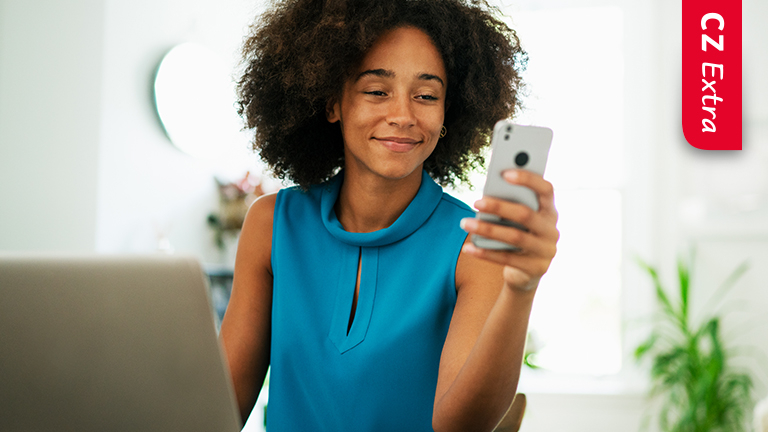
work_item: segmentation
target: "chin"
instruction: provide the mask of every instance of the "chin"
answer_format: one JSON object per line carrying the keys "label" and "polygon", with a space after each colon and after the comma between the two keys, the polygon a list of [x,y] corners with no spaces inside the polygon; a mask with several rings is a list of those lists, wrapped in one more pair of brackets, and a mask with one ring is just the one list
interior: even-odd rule
{"label": "chin", "polygon": [[400,180],[408,177],[415,174],[421,175],[421,170],[422,164],[415,166],[410,166],[406,167],[401,165],[399,166],[384,166],[379,168],[375,170],[376,173],[385,178],[392,180]]}
{"label": "chin", "polygon": [[395,154],[387,152],[372,152],[361,158],[356,157],[354,153],[347,152],[345,166],[361,174],[368,173],[384,179],[394,181],[404,179],[412,175],[421,176],[423,164],[422,155],[418,155],[413,153],[407,154]]}

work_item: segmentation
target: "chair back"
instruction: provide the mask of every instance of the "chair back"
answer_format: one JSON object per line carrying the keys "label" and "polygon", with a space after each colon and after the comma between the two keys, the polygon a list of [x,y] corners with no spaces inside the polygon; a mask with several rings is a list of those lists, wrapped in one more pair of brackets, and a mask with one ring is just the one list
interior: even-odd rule
{"label": "chair back", "polygon": [[507,412],[494,430],[494,432],[516,432],[520,430],[521,425],[527,402],[525,394],[521,393],[515,394],[515,397]]}

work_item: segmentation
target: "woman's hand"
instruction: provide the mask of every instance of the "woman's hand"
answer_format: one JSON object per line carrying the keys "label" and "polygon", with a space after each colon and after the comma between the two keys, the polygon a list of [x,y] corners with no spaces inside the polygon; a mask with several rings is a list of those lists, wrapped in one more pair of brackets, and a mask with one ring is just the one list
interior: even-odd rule
{"label": "woman's hand", "polygon": [[536,288],[541,277],[548,269],[556,250],[556,244],[559,238],[559,233],[556,227],[558,215],[554,205],[553,185],[537,174],[523,170],[508,170],[503,173],[504,180],[512,184],[528,187],[537,194],[539,202],[539,211],[534,211],[525,205],[489,197],[484,197],[475,203],[475,207],[482,212],[496,215],[521,224],[530,230],[527,232],[514,228],[483,221],[473,218],[462,219],[462,228],[471,234],[476,234],[516,246],[521,249],[514,251],[499,251],[478,248],[469,243],[465,244],[463,251],[473,256],[504,265],[503,276],[505,287],[515,291],[528,291]]}

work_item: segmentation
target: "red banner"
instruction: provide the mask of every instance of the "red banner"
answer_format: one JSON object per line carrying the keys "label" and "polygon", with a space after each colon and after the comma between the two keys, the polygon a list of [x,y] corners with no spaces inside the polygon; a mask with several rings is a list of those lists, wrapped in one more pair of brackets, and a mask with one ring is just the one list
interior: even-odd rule
{"label": "red banner", "polygon": [[742,0],[683,0],[682,11],[682,124],[684,135],[689,144],[697,148],[707,150],[742,150]]}

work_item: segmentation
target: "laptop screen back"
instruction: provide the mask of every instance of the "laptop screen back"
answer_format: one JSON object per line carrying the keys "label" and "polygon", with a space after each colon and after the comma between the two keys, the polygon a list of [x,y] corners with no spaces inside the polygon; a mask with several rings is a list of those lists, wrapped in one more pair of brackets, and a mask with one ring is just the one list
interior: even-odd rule
{"label": "laptop screen back", "polygon": [[191,258],[158,255],[139,257],[0,257],[0,431],[72,430],[135,431],[238,431],[240,426],[228,373],[219,347],[203,274],[198,263]]}

